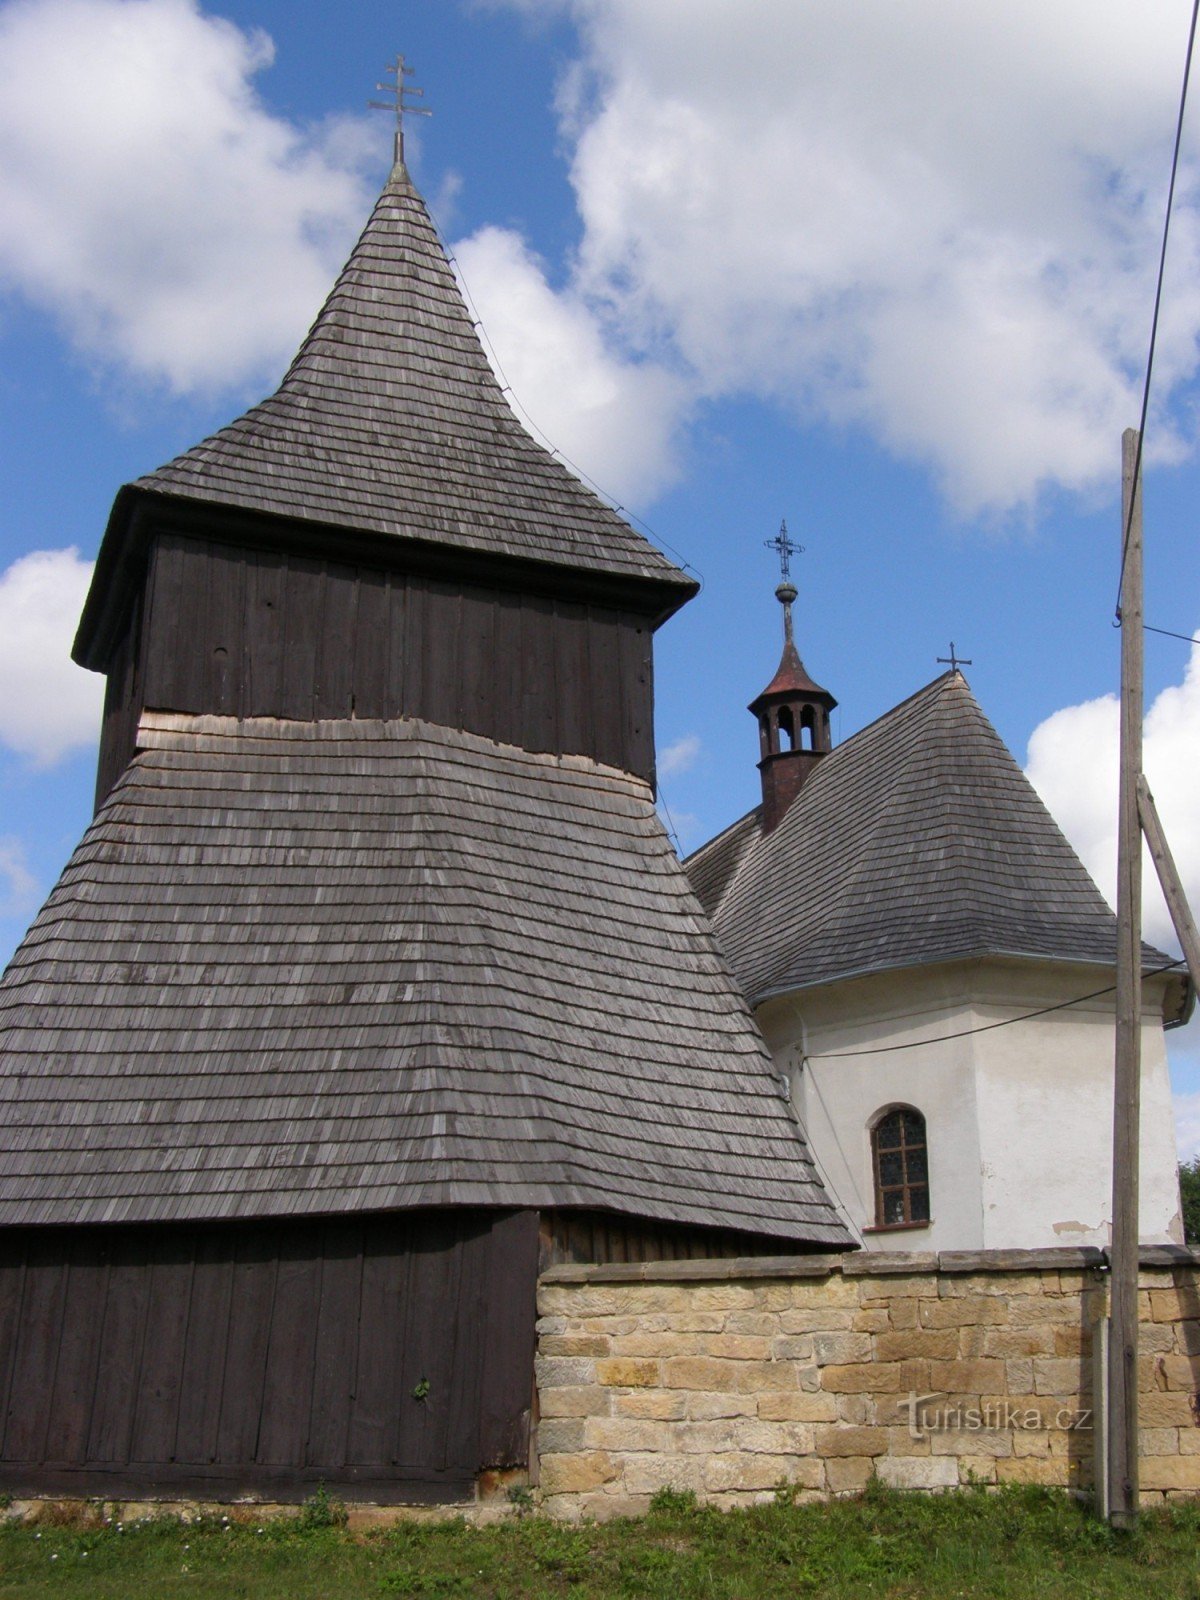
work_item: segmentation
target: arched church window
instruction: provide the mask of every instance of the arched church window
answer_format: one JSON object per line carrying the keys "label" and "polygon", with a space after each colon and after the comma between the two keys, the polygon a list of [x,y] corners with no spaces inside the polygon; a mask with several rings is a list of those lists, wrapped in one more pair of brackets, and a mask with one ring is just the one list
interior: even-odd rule
{"label": "arched church window", "polygon": [[875,1193],[875,1226],[888,1227],[927,1223],[930,1218],[926,1122],[920,1112],[910,1107],[898,1107],[883,1114],[874,1124],[871,1135]]}
{"label": "arched church window", "polygon": [[797,748],[796,733],[792,711],[789,707],[785,706],[780,708],[778,715],[777,724],[779,732],[779,748],[783,751],[789,751]]}

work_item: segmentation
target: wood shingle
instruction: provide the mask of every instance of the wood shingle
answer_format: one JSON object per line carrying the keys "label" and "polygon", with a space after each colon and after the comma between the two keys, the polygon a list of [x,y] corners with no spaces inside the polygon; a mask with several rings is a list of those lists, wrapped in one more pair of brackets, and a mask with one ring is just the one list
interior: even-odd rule
{"label": "wood shingle", "polygon": [[646,782],[581,757],[537,754],[415,720],[295,722],[147,713],[137,755],[96,817],[0,985],[0,1126],[0,1223],[200,1221],[450,1206],[575,1207],[840,1246],[848,1235],[821,1187],[761,1040],[658,820]]}

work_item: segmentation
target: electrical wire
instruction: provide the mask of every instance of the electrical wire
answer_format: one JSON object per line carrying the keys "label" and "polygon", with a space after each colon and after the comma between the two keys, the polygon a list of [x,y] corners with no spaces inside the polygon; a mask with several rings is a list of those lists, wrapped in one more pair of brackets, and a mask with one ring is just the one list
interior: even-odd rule
{"label": "electrical wire", "polygon": [[1157,332],[1161,303],[1169,232],[1180,153],[1184,119],[1198,18],[1200,14],[1200,0],[1193,0],[1193,5],[1177,122],[1173,155],[1164,222],[1138,433],[1133,475],[1133,488],[1124,530],[1115,614],[1115,626],[1121,626],[1121,594],[1134,513],[1140,482],[1143,448]]}
{"label": "electrical wire", "polygon": [[1173,631],[1151,626],[1147,624],[1143,624],[1144,631],[1181,640],[1193,644],[1200,642],[1196,635],[1186,635]]}
{"label": "electrical wire", "polygon": [[[808,1060],[823,1060],[874,1055],[921,1048],[1017,1024],[1056,1012],[1115,992],[1117,985],[1113,984],[1087,994],[1013,1017],[932,1038],[850,1051],[811,1053],[806,1056]],[[1182,958],[1147,971],[1144,976],[1151,977],[1183,967],[1187,964]]]}

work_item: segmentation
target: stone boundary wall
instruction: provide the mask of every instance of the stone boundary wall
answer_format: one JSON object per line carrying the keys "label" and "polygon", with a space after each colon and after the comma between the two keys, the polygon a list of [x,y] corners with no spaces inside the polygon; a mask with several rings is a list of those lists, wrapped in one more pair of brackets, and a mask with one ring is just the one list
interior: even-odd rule
{"label": "stone boundary wall", "polygon": [[[536,1456],[531,1466],[546,1511],[566,1519],[641,1512],[659,1488],[687,1489],[724,1508],[768,1499],[784,1483],[801,1499],[859,1492],[873,1474],[894,1486],[940,1490],[970,1483],[1036,1482],[1074,1489],[1090,1487],[1093,1471],[1093,1329],[1107,1311],[1107,1264],[1098,1249],[1017,1252],[874,1253],[551,1268],[539,1281]],[[1141,1491],[1143,1503],[1200,1492],[1200,1254],[1169,1248],[1143,1250],[1140,1278]]]}

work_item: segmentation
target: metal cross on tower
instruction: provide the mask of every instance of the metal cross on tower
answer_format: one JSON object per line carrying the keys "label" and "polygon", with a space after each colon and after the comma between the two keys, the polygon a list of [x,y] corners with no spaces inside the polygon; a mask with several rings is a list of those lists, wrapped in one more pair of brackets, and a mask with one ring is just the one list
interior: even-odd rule
{"label": "metal cross on tower", "polygon": [[790,562],[792,555],[804,553],[804,547],[791,541],[787,531],[786,520],[781,520],[780,531],[775,538],[764,541],[764,547],[775,549],[779,555],[782,577],[785,582],[790,581]]}
{"label": "metal cross on tower", "polygon": [[393,97],[385,101],[371,100],[367,102],[369,108],[393,111],[396,122],[394,152],[394,160],[398,165],[404,161],[403,131],[403,119],[406,114],[421,115],[432,115],[432,109],[410,103],[405,97],[423,97],[424,89],[407,86],[404,79],[413,75],[415,69],[406,65],[404,56],[398,55],[394,63],[385,66],[385,72],[394,77],[394,83],[378,82],[375,88]]}
{"label": "metal cross on tower", "polygon": [[951,641],[950,646],[951,656],[947,658],[936,658],[938,664],[945,664],[950,666],[953,671],[957,671],[962,665],[973,665],[973,660],[969,658],[960,658],[956,656],[955,643]]}

